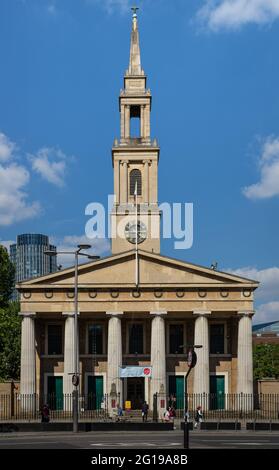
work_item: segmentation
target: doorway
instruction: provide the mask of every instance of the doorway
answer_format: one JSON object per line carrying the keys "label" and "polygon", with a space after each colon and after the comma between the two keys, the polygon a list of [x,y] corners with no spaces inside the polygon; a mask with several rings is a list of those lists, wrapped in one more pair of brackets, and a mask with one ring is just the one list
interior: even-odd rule
{"label": "doorway", "polygon": [[63,377],[61,376],[48,376],[47,379],[47,401],[51,410],[63,410]]}
{"label": "doorway", "polygon": [[101,404],[103,400],[103,376],[90,376],[89,374],[88,379],[88,404],[87,408],[91,410],[97,410],[101,409]]}
{"label": "doorway", "polygon": [[184,384],[185,380],[184,376],[180,376],[170,375],[169,378],[169,406],[173,406],[177,409],[183,409],[184,407]]}
{"label": "doorway", "polygon": [[145,399],[144,386],[144,378],[127,378],[127,401],[131,401],[131,408],[135,410],[136,409],[141,409],[143,403]]}
{"label": "doorway", "polygon": [[210,378],[210,408],[213,409],[224,409],[225,407],[225,376],[223,375],[211,375]]}

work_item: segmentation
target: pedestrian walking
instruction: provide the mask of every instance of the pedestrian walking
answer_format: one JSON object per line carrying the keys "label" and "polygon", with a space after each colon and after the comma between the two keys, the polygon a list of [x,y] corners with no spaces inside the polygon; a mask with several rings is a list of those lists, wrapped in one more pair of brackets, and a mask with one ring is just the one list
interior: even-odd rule
{"label": "pedestrian walking", "polygon": [[203,414],[201,406],[198,406],[196,410],[195,417],[195,419],[194,428],[198,428],[198,425],[200,428],[200,424],[203,420]]}

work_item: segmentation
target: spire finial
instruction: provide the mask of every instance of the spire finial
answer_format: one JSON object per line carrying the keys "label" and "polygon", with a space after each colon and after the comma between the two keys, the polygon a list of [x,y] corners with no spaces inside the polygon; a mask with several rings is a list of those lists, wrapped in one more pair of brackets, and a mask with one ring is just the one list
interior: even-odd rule
{"label": "spire finial", "polygon": [[135,6],[132,6],[131,9],[133,12],[133,17],[137,17],[137,10],[139,10],[139,7]]}
{"label": "spire finial", "polygon": [[133,12],[132,29],[131,37],[130,56],[129,68],[128,71],[129,75],[141,75],[143,72],[141,68],[140,54],[139,39],[138,25],[137,18],[137,13],[136,13],[139,8],[136,6],[134,6],[130,8]]}

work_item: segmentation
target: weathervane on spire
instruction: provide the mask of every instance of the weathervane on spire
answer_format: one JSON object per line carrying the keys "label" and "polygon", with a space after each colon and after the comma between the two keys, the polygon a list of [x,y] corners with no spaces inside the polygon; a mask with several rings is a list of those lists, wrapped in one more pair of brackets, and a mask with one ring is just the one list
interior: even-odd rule
{"label": "weathervane on spire", "polygon": [[133,17],[136,17],[137,15],[137,10],[139,10],[139,7],[134,6],[132,7],[131,8],[132,12],[133,10]]}

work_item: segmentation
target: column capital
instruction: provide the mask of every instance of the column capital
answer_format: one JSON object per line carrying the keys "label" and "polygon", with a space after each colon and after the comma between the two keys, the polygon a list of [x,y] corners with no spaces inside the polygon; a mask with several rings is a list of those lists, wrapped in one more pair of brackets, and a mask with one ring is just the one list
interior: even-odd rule
{"label": "column capital", "polygon": [[163,311],[163,310],[161,311],[150,311],[150,315],[153,315],[154,317],[156,316],[167,315],[167,311]]}
{"label": "column capital", "polygon": [[105,315],[113,316],[111,317],[116,316],[123,315],[123,312],[117,311],[109,311],[105,313],[107,314]]}
{"label": "column capital", "polygon": [[18,314],[19,316],[28,317],[35,318],[36,314],[36,312],[19,312]]}
{"label": "column capital", "polygon": [[211,311],[203,310],[194,310],[193,313],[193,315],[200,316],[210,316],[212,312]]}
{"label": "column capital", "polygon": [[[67,311],[69,312],[62,312],[62,316],[70,317],[74,317],[75,316],[75,312],[71,311]],[[80,314],[80,312],[77,312],[78,317]]]}
{"label": "column capital", "polygon": [[246,311],[238,311],[237,314],[238,317],[249,317],[251,318],[255,313],[255,311],[253,310],[248,310]]}

